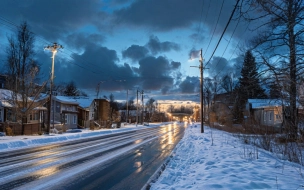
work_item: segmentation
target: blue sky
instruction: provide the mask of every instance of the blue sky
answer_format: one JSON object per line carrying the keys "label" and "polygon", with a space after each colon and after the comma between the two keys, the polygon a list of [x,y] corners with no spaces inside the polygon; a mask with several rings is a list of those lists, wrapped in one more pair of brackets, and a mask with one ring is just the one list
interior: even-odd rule
{"label": "blue sky", "polygon": [[[236,2],[235,0],[106,0],[77,0],[54,0],[50,1],[42,0],[26,0],[20,1],[2,0],[0,10],[0,30],[1,46],[7,46],[7,36],[14,34],[17,30],[16,26],[25,21],[29,24],[30,28],[36,35],[36,59],[41,65],[42,80],[48,79],[51,65],[51,53],[43,50],[44,46],[57,42],[64,46],[64,49],[57,54],[55,64],[55,84],[66,83],[73,80],[79,88],[84,89],[89,95],[94,95],[98,81],[106,81],[101,86],[101,94],[107,95],[111,92],[125,96],[125,90],[136,87],[151,92],[151,96],[162,95],[164,99],[176,98],[175,99],[191,98],[198,92],[199,82],[199,70],[189,66],[199,66],[198,59],[189,61],[189,54],[191,50],[203,49],[205,63],[209,60]],[[209,69],[204,72],[206,76],[223,75],[228,73],[237,72],[235,64],[240,65],[239,49],[237,45],[244,45],[246,41],[252,34],[246,30],[247,24],[236,19],[236,15],[229,26],[216,52],[208,65]],[[1,49],[0,58],[2,66],[6,59],[5,48]],[[114,82],[121,79],[125,82]]]}

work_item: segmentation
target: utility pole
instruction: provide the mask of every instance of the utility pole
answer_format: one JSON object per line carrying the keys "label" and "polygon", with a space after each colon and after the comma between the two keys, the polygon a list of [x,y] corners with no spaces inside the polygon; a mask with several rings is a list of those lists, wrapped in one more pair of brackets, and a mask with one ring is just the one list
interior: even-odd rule
{"label": "utility pole", "polygon": [[139,92],[137,88],[137,97],[136,110],[137,108],[136,115],[136,127],[138,123],[138,92]]}
{"label": "utility pole", "polygon": [[[201,109],[200,113],[201,123],[201,133],[204,133],[204,108],[203,99],[204,101],[203,92],[203,73],[204,69],[203,64],[202,50],[202,48],[200,51],[200,57],[199,61],[200,63],[200,67],[199,65],[198,67],[200,70],[200,105]],[[196,67],[198,66],[190,66],[191,67]]]}
{"label": "utility pole", "polygon": [[127,93],[126,106],[126,123],[128,123],[128,90],[127,88]]}
{"label": "utility pole", "polygon": [[143,123],[143,119],[144,105],[144,101],[143,100],[144,96],[144,92],[143,89],[141,93],[142,97],[142,106],[141,119],[142,125]]}
{"label": "utility pole", "polygon": [[[48,122],[47,129],[47,133],[48,135],[50,131],[51,119],[51,115],[52,99],[52,92],[54,76],[54,64],[55,56],[57,52],[57,50],[63,48],[63,46],[56,44],[58,43],[53,43],[53,45],[51,46],[46,46],[44,49],[52,52],[52,66],[51,75],[50,92],[49,96],[48,115]],[[53,116],[53,128],[54,126],[54,114]],[[54,108],[56,107],[54,106],[53,106]],[[53,111],[54,113],[54,110]]]}
{"label": "utility pole", "polygon": [[203,96],[203,71],[204,67],[203,69],[203,64],[202,49],[200,51],[200,61],[199,59],[200,64],[199,69],[200,67],[200,79],[201,77],[200,84],[200,93],[201,109],[201,133],[204,133],[204,111]]}

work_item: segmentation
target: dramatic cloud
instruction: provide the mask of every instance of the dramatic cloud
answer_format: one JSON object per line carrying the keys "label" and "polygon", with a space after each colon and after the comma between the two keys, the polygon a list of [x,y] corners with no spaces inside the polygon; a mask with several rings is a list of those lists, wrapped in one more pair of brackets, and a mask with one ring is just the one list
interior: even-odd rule
{"label": "dramatic cloud", "polygon": [[200,81],[198,77],[191,77],[187,76],[185,80],[182,81],[179,85],[179,89],[180,89],[182,93],[193,93],[198,92],[199,86],[200,88],[199,84],[200,86]]}
{"label": "dramatic cloud", "polygon": [[225,75],[229,74],[234,74],[235,77],[239,77],[240,75],[240,71],[242,67],[243,61],[243,56],[240,56],[233,59],[229,61],[226,59],[222,57],[218,57],[216,55],[209,63],[207,66],[208,68],[206,71],[211,78],[215,76],[219,77],[223,77]]}
{"label": "dramatic cloud", "polygon": [[190,60],[200,58],[200,52],[202,51],[199,51],[201,50],[191,49],[188,55]]}
{"label": "dramatic cloud", "polygon": [[146,46],[150,49],[153,54],[156,54],[162,52],[167,52],[173,50],[177,51],[180,50],[180,46],[177,44],[173,42],[167,42],[169,41],[164,42],[160,42],[157,36],[151,36],[149,41]]}
{"label": "dramatic cloud", "polygon": [[98,20],[102,20],[106,17],[105,13],[100,12],[100,8],[102,7],[102,2],[98,0],[82,1],[77,1],[77,3],[73,0],[67,0],[63,1],[59,0],[51,0],[53,1],[45,0],[17,1],[4,0],[1,3],[0,10],[1,14],[8,18],[12,21],[16,23],[20,23],[22,21],[27,21],[37,34],[42,35],[46,38],[56,40],[65,34],[70,33],[81,27],[94,23]]}
{"label": "dramatic cloud", "polygon": [[115,12],[115,15],[120,19],[129,24],[146,26],[160,30],[169,30],[175,28],[180,28],[187,27],[191,25],[193,21],[198,21],[201,10],[201,0],[195,0],[190,3],[188,1],[178,0],[173,1],[171,0],[153,1],[155,0],[136,0],[131,6],[127,7]]}
{"label": "dramatic cloud", "polygon": [[147,48],[142,46],[137,45],[133,45],[131,46],[122,52],[123,59],[124,58],[129,58],[134,62],[135,62],[145,57],[149,52]]}
{"label": "dramatic cloud", "polygon": [[105,41],[105,37],[103,35],[97,34],[78,33],[77,33],[74,33],[67,36],[65,41],[69,48],[74,48],[80,50],[78,49],[83,49],[86,44],[100,44]]}
{"label": "dramatic cloud", "polygon": [[[193,0],[189,1],[181,0],[163,0],[159,1],[151,0],[137,0],[129,6],[116,11],[114,13],[118,20],[123,20],[125,23],[137,26],[151,27],[152,28],[160,31],[177,29],[190,27],[195,23],[202,22],[202,25],[206,25],[210,28],[214,28],[214,25],[220,12],[221,2],[216,1],[204,0]],[[219,27],[218,28],[221,32],[227,22],[233,8],[235,4],[235,0],[230,0],[228,1],[224,1],[223,7],[221,13],[221,18],[218,23]]]}
{"label": "dramatic cloud", "polygon": [[174,70],[167,59],[166,58],[162,56],[156,57],[149,56],[139,61],[139,72],[142,78],[143,78],[143,82],[142,85],[144,89],[155,90],[161,89],[167,86],[173,86],[173,79],[170,75],[170,73]]}
{"label": "dramatic cloud", "polygon": [[[118,58],[116,52],[105,47],[96,46],[90,45],[92,46],[87,47],[84,53],[79,55],[75,54],[72,55],[73,59],[68,61],[64,59],[56,59],[55,64],[55,83],[70,82],[68,81],[74,80],[77,85],[81,88],[91,88],[95,89],[99,81],[104,81],[100,88],[108,90],[116,90],[123,89],[129,86],[134,86],[138,82],[137,78],[134,74],[131,67],[126,63],[122,66],[116,64]],[[40,59],[45,61],[46,64],[43,64],[43,70],[48,72],[51,65],[51,60],[49,54],[45,53],[39,57]]]}
{"label": "dramatic cloud", "polygon": [[172,61],[171,64],[171,66],[173,69],[177,69],[181,67],[181,63],[179,62]]}
{"label": "dramatic cloud", "polygon": [[218,76],[219,75],[223,75],[225,73],[233,72],[233,66],[229,64],[229,63],[226,58],[214,56],[210,62],[208,64],[208,69],[206,70],[210,77]]}
{"label": "dramatic cloud", "polygon": [[[41,65],[41,79],[49,79],[51,64],[51,52],[43,51],[43,46],[56,42],[65,47],[57,53],[55,61],[55,83],[69,82],[73,80],[79,88],[95,90],[98,82],[103,81],[99,90],[120,90],[139,86],[146,90],[156,90],[164,94],[168,94],[178,87],[184,93],[197,91],[194,85],[196,79],[188,76],[184,81],[180,80],[190,72],[185,71],[185,64],[181,64],[187,57],[188,52],[191,47],[196,47],[195,43],[206,44],[201,42],[217,39],[211,37],[216,24],[222,2],[223,6],[215,35],[219,35],[226,24],[235,4],[235,0],[220,1],[200,0],[117,0],[109,1],[93,0],[87,1],[63,0],[25,0],[21,1],[1,0],[0,11],[3,19],[0,23],[5,30],[0,30],[0,37],[3,41],[2,45],[6,46],[5,41],[7,36],[16,32],[16,26],[26,20],[36,37],[35,51],[37,49],[35,58]],[[219,73],[233,72],[238,59],[228,61],[224,58],[214,57],[208,65],[209,76]],[[243,32],[247,25],[240,23],[233,38],[251,35]],[[228,40],[237,22],[234,18],[229,26],[224,38]],[[5,59],[5,48],[0,53],[0,62]],[[8,22],[4,21],[7,17]]]}

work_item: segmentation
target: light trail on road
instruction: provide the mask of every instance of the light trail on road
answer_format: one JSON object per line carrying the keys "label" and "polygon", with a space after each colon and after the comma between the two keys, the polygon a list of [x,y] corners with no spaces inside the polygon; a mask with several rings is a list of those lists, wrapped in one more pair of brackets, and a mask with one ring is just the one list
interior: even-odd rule
{"label": "light trail on road", "polygon": [[[146,144],[155,139],[161,140],[161,145],[165,148],[163,145],[172,143],[172,135],[177,132],[184,128],[177,125],[170,124],[161,127],[138,130],[127,132],[75,140],[63,143],[59,143],[40,147],[29,148],[13,151],[2,152],[0,156],[0,185],[1,189],[21,188],[20,189],[35,187],[35,189],[49,189],[53,186],[47,186],[53,184],[58,184],[57,188],[61,187],[60,183],[65,183],[66,187],[68,181],[92,169],[97,167],[102,168],[108,164],[113,160],[129,151],[133,150],[142,145]],[[141,162],[135,162],[134,166],[141,168],[142,164]],[[139,151],[137,156],[141,156]]]}

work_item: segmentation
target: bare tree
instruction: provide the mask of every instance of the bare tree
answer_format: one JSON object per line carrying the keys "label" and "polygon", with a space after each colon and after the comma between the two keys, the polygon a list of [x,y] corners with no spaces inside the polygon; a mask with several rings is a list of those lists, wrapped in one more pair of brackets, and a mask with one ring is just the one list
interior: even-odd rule
{"label": "bare tree", "polygon": [[236,85],[236,77],[235,79],[234,74],[228,74],[224,76],[223,77],[221,80],[220,86],[228,93],[232,92],[234,89]]}
{"label": "bare tree", "polygon": [[78,90],[76,85],[74,81],[70,81],[65,87],[65,88],[63,92],[64,96],[79,96],[80,92],[79,94],[79,90]]}
{"label": "bare tree", "polygon": [[[27,122],[26,120],[27,116],[33,109],[36,105],[34,103],[36,98],[37,99],[45,84],[45,83],[41,86],[37,84],[38,76],[40,71],[40,67],[38,63],[34,60],[34,37],[33,33],[29,31],[26,21],[20,25],[15,36],[8,37],[8,45],[6,49],[7,56],[7,60],[5,64],[5,68],[8,79],[8,89],[12,91],[12,97],[10,101],[14,107],[13,111],[13,121],[21,121],[22,125],[22,133],[24,133],[24,127],[23,123]],[[29,97],[35,97],[33,99]]]}
{"label": "bare tree", "polygon": [[244,0],[247,4],[243,5],[249,5],[254,13],[250,12],[246,8],[246,13],[241,11],[242,15],[247,19],[253,22],[258,21],[257,27],[260,31],[258,36],[253,41],[253,46],[255,50],[265,57],[276,59],[285,64],[279,65],[285,68],[280,68],[273,64],[274,62],[267,62],[274,68],[282,71],[288,76],[289,84],[288,94],[289,94],[288,103],[289,101],[288,111],[285,112],[286,124],[290,132],[295,136],[297,136],[298,121],[296,104],[297,92],[297,79],[303,70],[302,64],[303,62],[303,37],[304,29],[303,25],[304,13],[304,0],[279,0],[281,1],[273,0]]}

